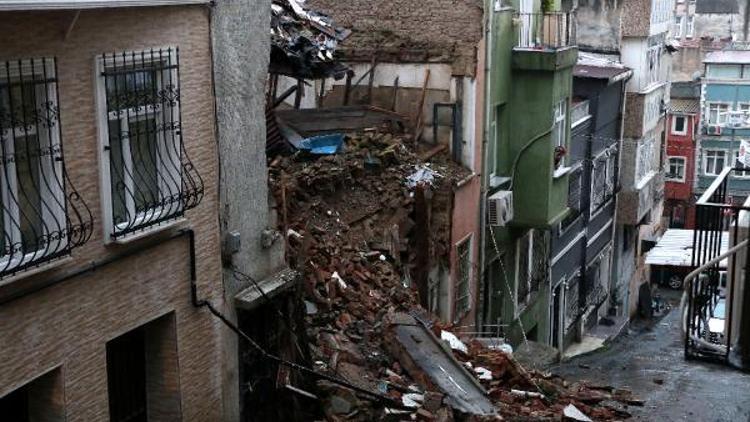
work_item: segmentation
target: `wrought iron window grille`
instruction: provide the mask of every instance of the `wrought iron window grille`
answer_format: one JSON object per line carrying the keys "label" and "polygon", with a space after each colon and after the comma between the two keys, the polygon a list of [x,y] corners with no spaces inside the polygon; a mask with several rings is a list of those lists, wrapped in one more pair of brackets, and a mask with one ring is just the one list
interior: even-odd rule
{"label": "wrought iron window grille", "polygon": [[93,219],[89,209],[71,182],[65,169],[61,134],[56,62],[54,58],[41,58],[0,62],[0,234],[0,279],[13,275],[55,259],[69,255],[71,250],[89,241],[93,228]]}
{"label": "wrought iron window grille", "polygon": [[182,135],[179,51],[176,47],[135,52],[105,53],[98,60],[99,72],[100,124],[103,129],[103,141],[105,201],[105,223],[110,239],[116,240],[157,227],[182,217],[186,211],[195,207],[201,202],[204,194],[204,182],[186,152]]}

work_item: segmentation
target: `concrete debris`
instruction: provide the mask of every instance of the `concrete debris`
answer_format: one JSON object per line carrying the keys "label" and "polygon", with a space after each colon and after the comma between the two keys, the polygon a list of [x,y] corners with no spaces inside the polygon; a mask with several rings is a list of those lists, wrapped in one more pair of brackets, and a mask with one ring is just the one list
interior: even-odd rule
{"label": "concrete debris", "polygon": [[[424,163],[407,136],[377,130],[347,135],[344,149],[337,155],[317,156],[300,153],[269,159],[269,184],[275,200],[281,231],[287,234],[286,253],[289,265],[300,273],[304,327],[301,338],[308,339],[309,360],[319,370],[345,380],[358,387],[389,398],[381,401],[320,381],[314,394],[320,398],[321,413],[328,421],[417,420],[429,421],[482,420],[489,418],[545,418],[558,420],[569,403],[594,420],[623,420],[628,413],[600,403],[610,401],[634,403],[638,401],[623,390],[600,390],[579,383],[567,384],[558,377],[525,369],[502,347],[489,348],[477,340],[463,342],[451,333],[451,328],[424,310],[422,290],[428,280],[424,270],[449,261],[453,185],[470,173],[442,152],[430,157],[429,168],[443,176],[412,192],[403,181]],[[513,389],[537,394],[521,397],[510,393]],[[370,158],[378,158],[379,166],[365,165]]]}
{"label": "concrete debris", "polygon": [[458,350],[464,353],[468,353],[468,349],[465,344],[452,333],[448,331],[442,330],[441,333],[441,340],[447,342],[453,350]]}
{"label": "concrete debris", "polygon": [[563,412],[564,420],[567,420],[583,422],[593,422],[593,421],[572,404],[570,404],[564,408]]}

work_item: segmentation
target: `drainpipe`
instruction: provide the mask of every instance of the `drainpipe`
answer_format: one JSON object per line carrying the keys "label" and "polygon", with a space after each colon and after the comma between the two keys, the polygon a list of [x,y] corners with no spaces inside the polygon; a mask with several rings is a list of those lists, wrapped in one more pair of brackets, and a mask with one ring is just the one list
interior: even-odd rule
{"label": "drainpipe", "polygon": [[[487,303],[492,301],[492,292],[483,291],[485,274],[487,230],[485,217],[486,209],[486,203],[489,181],[487,172],[489,168],[488,145],[490,136],[491,98],[490,92],[492,87],[490,71],[490,65],[492,57],[492,26],[494,14],[494,7],[491,0],[487,0],[485,6],[484,32],[485,42],[485,65],[483,70],[485,77],[485,84],[483,92],[484,98],[484,122],[482,146],[481,150],[483,167],[480,171],[480,204],[479,208],[480,232],[479,276],[477,281],[481,292],[479,303],[483,305],[485,295],[489,295]],[[475,315],[477,331],[482,332],[489,309],[483,309]]]}

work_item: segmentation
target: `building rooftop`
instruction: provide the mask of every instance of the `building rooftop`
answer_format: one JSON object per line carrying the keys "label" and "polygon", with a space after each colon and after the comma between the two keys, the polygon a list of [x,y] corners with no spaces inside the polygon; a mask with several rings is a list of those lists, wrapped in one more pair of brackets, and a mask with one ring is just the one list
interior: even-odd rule
{"label": "building rooftop", "polygon": [[678,99],[671,99],[669,108],[670,112],[674,113],[687,114],[697,114],[700,109],[700,101],[696,99],[676,98]]}
{"label": "building rooftop", "polygon": [[[646,265],[653,265],[691,267],[692,263],[693,245],[694,231],[685,229],[668,229],[655,246],[646,255]],[[728,249],[729,237],[728,232],[723,232],[720,250],[722,254]],[[726,267],[726,259],[719,264],[723,267]]]}
{"label": "building rooftop", "polygon": [[739,9],[737,0],[696,0],[695,13],[700,14],[735,14],[739,13]]}
{"label": "building rooftop", "polygon": [[708,53],[703,61],[704,63],[727,64],[737,64],[750,63],[750,50],[723,50],[721,51],[716,51]]}

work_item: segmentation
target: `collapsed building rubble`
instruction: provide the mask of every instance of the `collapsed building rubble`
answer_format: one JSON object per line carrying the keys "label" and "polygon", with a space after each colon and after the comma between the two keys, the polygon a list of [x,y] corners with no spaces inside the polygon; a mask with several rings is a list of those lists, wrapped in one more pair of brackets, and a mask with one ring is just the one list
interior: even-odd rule
{"label": "collapsed building rubble", "polygon": [[319,371],[336,375],[359,387],[394,399],[392,403],[375,403],[346,388],[322,380],[315,395],[322,401],[322,412],[328,420],[481,420],[537,418],[541,420],[555,420],[580,414],[596,420],[617,420],[629,417],[626,406],[641,404],[626,391],[577,383],[572,384],[548,374],[525,370],[506,351],[489,349],[477,340],[464,344],[454,337],[450,342],[464,346],[452,348],[439,340],[449,329],[424,308],[425,269],[448,257],[452,188],[469,172],[451,160],[442,148],[417,148],[409,136],[380,128],[347,135],[343,149],[320,155],[305,151],[269,159],[270,186],[276,200],[281,228],[285,236],[289,264],[303,275],[305,325],[312,365]]}

